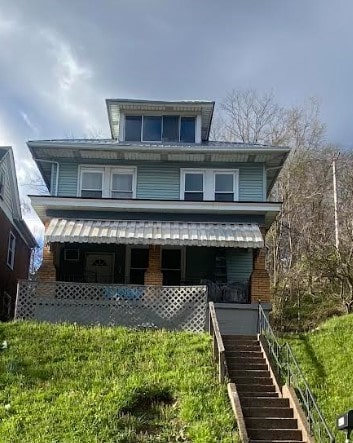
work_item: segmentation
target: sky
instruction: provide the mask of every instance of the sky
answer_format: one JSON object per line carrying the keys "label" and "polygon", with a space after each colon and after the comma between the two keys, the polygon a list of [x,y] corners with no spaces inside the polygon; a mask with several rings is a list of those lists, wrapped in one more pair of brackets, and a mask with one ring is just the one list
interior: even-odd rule
{"label": "sky", "polygon": [[[272,91],[282,106],[299,105],[310,97],[318,98],[321,105],[321,117],[327,126],[327,140],[347,148],[353,147],[353,105],[352,92],[353,70],[353,0],[94,0],[0,0],[0,145],[11,145],[14,150],[21,194],[31,192],[27,186],[36,169],[26,145],[27,140],[55,138],[110,137],[105,98],[176,99],[210,99],[220,103],[230,89],[255,89],[261,93]],[[30,226],[33,217],[28,215]]]}

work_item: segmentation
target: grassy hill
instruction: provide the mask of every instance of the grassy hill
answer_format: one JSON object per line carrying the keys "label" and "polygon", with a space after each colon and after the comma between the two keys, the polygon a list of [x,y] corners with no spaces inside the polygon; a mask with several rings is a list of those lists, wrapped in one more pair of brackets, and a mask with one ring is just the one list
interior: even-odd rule
{"label": "grassy hill", "polygon": [[4,443],[54,443],[165,442],[237,442],[238,438],[233,429],[234,421],[227,397],[225,388],[218,385],[211,356],[210,337],[205,334],[177,333],[162,331],[131,331],[121,328],[89,328],[72,325],[55,325],[24,322],[18,323],[0,324],[0,343],[6,339],[8,347],[0,351],[0,441]]}
{"label": "grassy hill", "polygon": [[[335,431],[336,419],[337,415],[353,408],[353,379],[352,375],[353,367],[353,314],[340,317],[333,318],[322,324],[314,332],[298,335],[285,337],[292,347],[313,392],[331,429]],[[337,434],[337,441],[344,442],[344,436],[341,432]]]}

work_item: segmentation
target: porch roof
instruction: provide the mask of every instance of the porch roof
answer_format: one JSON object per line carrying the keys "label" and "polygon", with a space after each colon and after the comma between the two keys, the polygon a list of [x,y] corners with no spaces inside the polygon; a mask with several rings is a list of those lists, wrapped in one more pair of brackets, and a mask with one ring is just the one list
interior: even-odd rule
{"label": "porch roof", "polygon": [[217,223],[202,223],[155,221],[97,220],[86,220],[53,218],[46,229],[45,238],[47,242],[74,243],[106,243],[145,245],[155,244],[162,245],[224,247],[253,248],[260,248],[264,247],[264,240],[257,224]]}

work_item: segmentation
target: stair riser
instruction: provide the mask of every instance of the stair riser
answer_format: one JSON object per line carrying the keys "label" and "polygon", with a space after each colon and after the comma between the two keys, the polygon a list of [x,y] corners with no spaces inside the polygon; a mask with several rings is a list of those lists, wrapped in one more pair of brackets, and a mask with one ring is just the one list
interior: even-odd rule
{"label": "stair riser", "polygon": [[272,386],[273,382],[271,378],[267,377],[244,377],[234,376],[233,378],[237,385],[242,385],[246,384],[250,385],[255,384],[259,384],[263,385]]}
{"label": "stair riser", "polygon": [[294,414],[292,408],[268,407],[242,407],[244,418],[252,418],[250,417],[256,418],[260,417],[281,418],[293,418]]}
{"label": "stair riser", "polygon": [[256,364],[247,362],[242,364],[236,363],[228,364],[228,368],[229,372],[231,372],[235,373],[238,371],[244,370],[263,371],[267,371],[269,367],[265,364]]}
{"label": "stair riser", "polygon": [[240,397],[242,398],[246,397],[247,398],[267,397],[268,398],[279,398],[277,393],[275,392],[265,392],[247,391],[241,391],[243,392],[238,392]]}
{"label": "stair riser", "polygon": [[254,351],[246,351],[230,350],[226,349],[226,354],[227,358],[231,359],[235,358],[233,359],[246,358],[244,359],[253,358],[264,359],[262,352]]}
{"label": "stair riser", "polygon": [[228,353],[228,351],[241,352],[248,352],[246,351],[253,352],[262,352],[260,347],[257,345],[253,345],[247,344],[243,345],[232,343],[224,343],[225,348]]}
{"label": "stair riser", "polygon": [[278,398],[244,398],[247,397],[243,395],[242,401],[241,403],[243,408],[262,407],[283,408],[289,408],[289,401],[288,399]]}
{"label": "stair riser", "polygon": [[260,371],[252,370],[239,370],[234,374],[238,377],[255,378],[261,377],[262,378],[269,378],[270,376],[270,372],[267,370],[258,370]]}
{"label": "stair riser", "polygon": [[253,335],[254,336],[248,335],[222,335],[222,338],[225,342],[225,340],[236,341],[249,341],[247,340],[258,342],[257,336]]}
{"label": "stair riser", "polygon": [[285,441],[291,440],[302,441],[302,435],[301,431],[297,430],[275,430],[257,429],[247,428],[247,432],[250,439],[267,440],[271,441],[276,440],[287,440]]}
{"label": "stair riser", "polygon": [[269,386],[267,385],[254,385],[256,384],[248,385],[244,385],[238,384],[237,383],[236,388],[238,392],[239,393],[252,391],[250,392],[275,392],[275,388],[273,384]]}
{"label": "stair riser", "polygon": [[288,418],[282,418],[274,419],[270,418],[266,419],[267,418],[247,418],[245,421],[247,428],[255,429],[278,430],[282,429],[289,430],[287,429],[296,430],[297,428],[297,420]]}

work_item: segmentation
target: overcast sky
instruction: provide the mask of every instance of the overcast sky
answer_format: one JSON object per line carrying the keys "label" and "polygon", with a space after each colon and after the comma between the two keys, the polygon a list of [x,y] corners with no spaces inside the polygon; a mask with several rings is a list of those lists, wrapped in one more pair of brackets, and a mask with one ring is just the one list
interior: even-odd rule
{"label": "overcast sky", "polygon": [[261,92],[273,91],[280,104],[287,106],[300,103],[310,96],[320,98],[322,118],[327,125],[329,141],[339,143],[345,147],[353,147],[353,100],[352,96],[353,66],[353,0],[97,0],[0,0],[0,145],[13,145],[20,183],[25,183],[33,167],[25,142],[30,139],[101,136],[110,136],[105,105],[105,98],[178,99],[211,99],[220,102],[228,90],[253,88]]}

